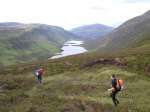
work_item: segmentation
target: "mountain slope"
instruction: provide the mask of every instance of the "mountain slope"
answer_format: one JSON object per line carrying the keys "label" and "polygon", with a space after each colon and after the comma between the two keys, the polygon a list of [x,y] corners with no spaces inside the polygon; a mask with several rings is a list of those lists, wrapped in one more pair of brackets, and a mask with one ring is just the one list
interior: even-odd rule
{"label": "mountain slope", "polygon": [[[118,54],[107,56],[97,52],[98,53],[90,53],[74,56],[67,57],[60,59],[46,61],[34,63],[23,64],[16,65],[0,71],[0,112],[149,112],[150,108],[150,100],[149,102],[150,97],[149,93],[150,93],[149,85],[150,79],[148,73],[146,69],[149,66],[149,74],[150,72],[150,67],[149,65],[150,61],[150,54],[139,54],[141,53],[134,54],[130,54],[124,55],[122,52],[120,56]],[[110,77],[112,74],[116,74],[118,78],[124,79],[124,90],[118,93],[117,96],[120,102],[120,104],[115,108],[110,97],[110,93],[106,90],[110,88],[111,81]],[[40,65],[44,68],[45,72],[43,78],[43,82],[41,85],[37,83],[37,79],[34,74],[35,66],[32,65]]]}
{"label": "mountain slope", "polygon": [[105,35],[111,31],[113,30],[113,28],[105,25],[99,24],[91,24],[93,25],[88,25],[75,28],[71,30],[71,32],[80,37],[83,39],[94,39],[99,38]]}
{"label": "mountain slope", "polygon": [[149,23],[150,19],[150,11],[147,12],[140,16],[134,18],[126,22],[119,27],[115,29],[110,33],[106,36],[105,42],[102,43],[106,46],[105,47],[101,47],[100,49],[110,51],[114,50],[118,50],[126,48],[130,48],[139,47],[143,45],[149,45],[150,43],[150,21]]}
{"label": "mountain slope", "polygon": [[18,62],[24,62],[38,59],[42,58],[46,58],[53,55],[57,52],[59,52],[60,47],[62,46],[65,41],[75,38],[75,36],[69,32],[68,32],[63,29],[59,27],[46,25],[42,24],[30,24],[12,23],[1,23],[0,26],[0,64],[3,65],[7,65],[12,64]]}

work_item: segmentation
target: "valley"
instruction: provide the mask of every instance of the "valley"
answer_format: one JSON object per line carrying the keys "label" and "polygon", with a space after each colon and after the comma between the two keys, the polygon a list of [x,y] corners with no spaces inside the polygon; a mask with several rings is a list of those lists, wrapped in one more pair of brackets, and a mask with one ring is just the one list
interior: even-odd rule
{"label": "valley", "polygon": [[67,41],[71,39],[75,39],[77,37],[62,28],[59,27],[42,24],[29,24],[13,23],[9,22],[11,23],[1,23],[0,26],[0,66],[3,67],[10,65],[22,63],[27,63],[33,61],[42,60],[54,55],[55,54],[60,51],[61,46]]}

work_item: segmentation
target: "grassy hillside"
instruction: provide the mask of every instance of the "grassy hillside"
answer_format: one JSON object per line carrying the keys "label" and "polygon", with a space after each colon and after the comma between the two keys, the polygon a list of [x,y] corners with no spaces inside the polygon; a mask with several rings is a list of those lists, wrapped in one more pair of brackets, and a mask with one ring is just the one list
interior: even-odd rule
{"label": "grassy hillside", "polygon": [[75,36],[61,28],[54,26],[50,26],[42,24],[29,24],[9,23],[1,23],[0,26],[0,65],[2,66],[25,62],[40,59],[44,59],[49,57],[53,55],[58,52],[59,52],[60,48],[63,44],[67,40],[75,38]]}
{"label": "grassy hillside", "polygon": [[[145,45],[146,43],[149,44],[150,36],[150,23],[149,25],[150,17],[150,11],[148,11],[142,15],[136,17],[127,21],[117,28],[112,31],[112,32],[108,34],[104,40],[102,40],[103,45],[106,45],[104,46],[98,45],[100,50],[109,51],[120,50],[126,48],[138,47],[141,44]],[[147,41],[148,39],[148,43]]]}
{"label": "grassy hillside", "polygon": [[[0,111],[5,112],[147,112],[150,110],[149,91],[150,93],[149,85],[149,81],[150,81],[148,69],[150,66],[150,52],[127,52],[123,51],[120,53],[109,54],[91,53],[67,57],[65,58],[40,62],[21,65],[12,66],[6,69],[1,70],[0,77]],[[120,105],[116,108],[114,107],[107,91],[108,88],[110,88],[110,78],[111,74],[115,74],[121,78],[125,81],[125,89],[118,96],[120,100]],[[34,65],[39,65],[43,66],[45,70],[44,81],[42,85],[37,84],[36,80],[33,74],[34,69]]]}

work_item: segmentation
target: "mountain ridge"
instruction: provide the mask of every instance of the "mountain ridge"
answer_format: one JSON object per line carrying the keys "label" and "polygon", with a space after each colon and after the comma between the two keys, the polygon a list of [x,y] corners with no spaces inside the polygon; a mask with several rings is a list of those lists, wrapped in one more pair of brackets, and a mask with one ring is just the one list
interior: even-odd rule
{"label": "mountain ridge", "polygon": [[132,48],[133,46],[135,47],[137,46],[138,48],[139,43],[142,43],[140,42],[145,40],[149,41],[150,39],[150,22],[149,24],[150,18],[150,11],[149,11],[145,12],[145,13],[141,15],[131,19],[127,21],[121,25],[117,28],[115,29],[107,35],[106,36],[107,41],[105,41],[105,46],[99,48],[99,49],[104,50],[111,51],[115,50],[119,50],[127,48]]}
{"label": "mountain ridge", "polygon": [[82,38],[80,39],[86,39],[84,40],[89,39],[93,39],[100,38],[107,34],[108,33],[113,30],[113,27],[108,26],[101,24],[97,24],[99,23],[95,24],[86,25],[75,28],[72,29],[71,32],[80,37]]}

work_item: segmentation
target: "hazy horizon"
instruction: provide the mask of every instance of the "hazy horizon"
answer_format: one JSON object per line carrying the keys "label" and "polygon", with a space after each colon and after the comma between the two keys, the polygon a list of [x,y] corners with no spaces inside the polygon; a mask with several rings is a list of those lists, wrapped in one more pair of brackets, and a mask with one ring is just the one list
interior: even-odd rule
{"label": "hazy horizon", "polygon": [[62,27],[66,29],[70,29],[76,27],[82,26],[83,25],[94,24],[99,23],[97,24],[102,24],[114,27],[118,26],[127,20],[136,16],[140,15],[149,10],[150,5],[150,1],[148,0],[37,0],[14,0],[12,1],[8,0],[2,1],[4,0],[0,0],[0,22],[10,22],[31,23],[38,23],[52,25],[58,26]]}

